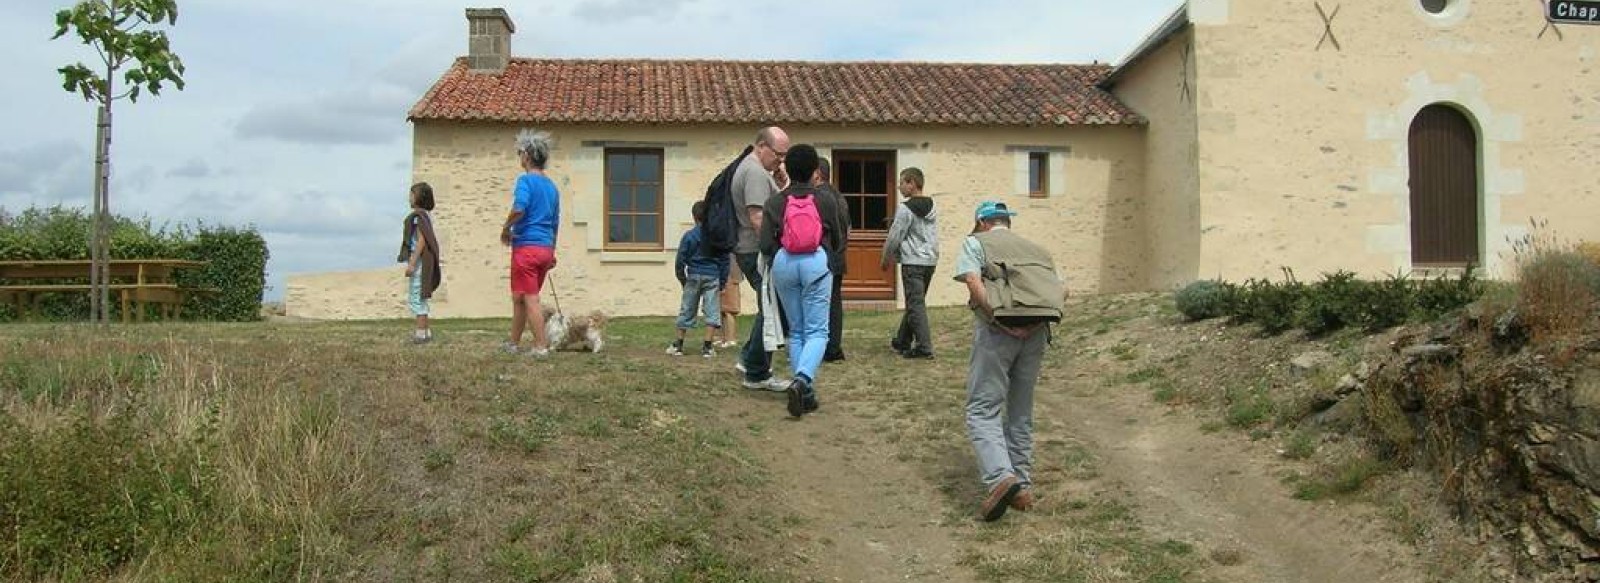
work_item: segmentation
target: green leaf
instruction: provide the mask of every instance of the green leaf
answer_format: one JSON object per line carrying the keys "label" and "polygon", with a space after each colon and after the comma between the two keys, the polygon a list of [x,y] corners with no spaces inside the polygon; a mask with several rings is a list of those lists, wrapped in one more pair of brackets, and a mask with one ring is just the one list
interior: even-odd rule
{"label": "green leaf", "polygon": [[[135,101],[144,91],[158,95],[165,84],[170,83],[182,90],[185,86],[181,77],[185,70],[177,56],[173,54],[165,31],[146,28],[164,23],[171,25],[176,23],[177,5],[175,0],[118,0],[115,10],[104,0],[83,0],[70,9],[58,11],[56,15],[57,39],[73,31],[84,43],[93,47],[107,59],[112,79],[120,71],[128,86],[126,96]],[[86,100],[110,99],[108,79],[103,79],[81,65],[60,69],[65,91],[82,93]]]}

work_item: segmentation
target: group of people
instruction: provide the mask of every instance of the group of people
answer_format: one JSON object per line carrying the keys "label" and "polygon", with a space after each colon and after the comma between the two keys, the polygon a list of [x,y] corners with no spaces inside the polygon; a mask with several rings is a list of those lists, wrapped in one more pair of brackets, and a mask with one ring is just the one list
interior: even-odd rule
{"label": "group of people", "polygon": [[[682,355],[685,337],[701,314],[706,330],[700,354],[713,357],[716,347],[732,345],[740,278],[756,293],[758,309],[737,363],[743,388],[786,393],[787,414],[798,419],[819,409],[818,383],[823,362],[843,361],[841,284],[850,225],[846,199],[830,185],[831,167],[812,145],[792,144],[782,128],[763,128],[731,176],[731,197],[737,208],[738,232],[732,255],[704,251],[705,201],[691,208],[696,224],[680,240],[674,272],[684,291],[669,354]],[[976,208],[972,233],[963,240],[954,279],[966,288],[975,323],[967,386],[966,420],[986,492],[978,513],[983,520],[996,520],[1010,508],[1027,510],[1035,503],[1031,487],[1033,390],[1051,334],[1049,324],[1058,321],[1064,289],[1049,252],[1009,230],[1014,213],[1003,202],[987,201]],[[512,327],[501,350],[518,354],[524,330],[531,328],[535,337],[528,354],[549,355],[539,298],[548,272],[557,265],[554,251],[560,216],[558,191],[546,173],[551,147],[550,134],[525,130],[518,135],[517,151],[524,173],[518,178],[500,240],[511,248]],[[938,216],[933,199],[923,193],[926,178],[919,168],[901,171],[897,187],[902,196],[881,255],[881,267],[899,264],[907,305],[889,348],[907,359],[931,359],[935,355],[925,299],[939,262]],[[430,342],[427,300],[439,285],[438,248],[432,227],[433,189],[423,182],[412,187],[412,213],[407,216],[400,258],[407,266],[409,304],[418,321],[414,342]],[[786,345],[792,375],[786,379],[774,374],[772,353]]]}

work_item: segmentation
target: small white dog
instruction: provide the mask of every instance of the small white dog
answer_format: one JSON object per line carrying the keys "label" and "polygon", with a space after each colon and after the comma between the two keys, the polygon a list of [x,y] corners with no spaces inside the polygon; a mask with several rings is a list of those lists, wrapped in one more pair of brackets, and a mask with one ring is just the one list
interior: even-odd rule
{"label": "small white dog", "polygon": [[586,315],[570,318],[547,306],[543,307],[547,335],[553,350],[586,350],[596,353],[600,351],[604,344],[604,327],[608,319],[604,312],[594,311]]}

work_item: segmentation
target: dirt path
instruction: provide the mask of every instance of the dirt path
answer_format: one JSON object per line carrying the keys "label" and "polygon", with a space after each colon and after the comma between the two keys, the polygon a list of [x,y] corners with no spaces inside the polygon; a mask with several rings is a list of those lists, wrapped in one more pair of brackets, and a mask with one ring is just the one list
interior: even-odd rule
{"label": "dirt path", "polygon": [[[804,563],[817,569],[802,575],[817,581],[977,581],[974,564],[990,573],[1030,574],[1008,569],[1018,564],[1105,581],[1140,580],[1120,561],[1165,560],[1148,554],[1178,549],[1160,580],[1278,583],[1425,582],[1415,549],[1399,541],[1378,509],[1361,503],[1310,502],[1294,499],[1282,476],[1302,468],[1276,454],[1274,441],[1251,442],[1238,430],[1207,432],[1199,410],[1156,404],[1147,388],[1118,382],[1153,356],[1115,351],[1129,329],[1146,343],[1179,341],[1154,317],[1121,323],[1117,334],[1098,335],[1061,350],[1061,358],[1041,382],[1036,412],[1038,453],[1036,475],[1042,479],[1039,510],[992,526],[973,523],[963,501],[979,499],[961,412],[966,340],[953,333],[942,342],[963,347],[917,369],[863,348],[846,365],[829,365],[830,386],[821,411],[798,422],[786,419],[780,393],[730,393],[721,405],[759,460],[780,490],[793,484],[784,506],[800,519],[788,530]],[[1127,520],[1098,523],[1082,517],[1121,507],[1133,510]],[[1072,560],[1058,560],[1049,554],[1077,553]],[[1139,536],[1144,542],[1124,545],[1124,536]]]}
{"label": "dirt path", "polygon": [[1210,574],[1225,581],[1321,583],[1425,581],[1406,565],[1407,550],[1382,528],[1382,518],[1351,504],[1311,503],[1293,499],[1277,476],[1284,470],[1264,448],[1242,441],[1237,433],[1205,433],[1198,418],[1152,405],[1147,393],[1132,389],[1089,388],[1089,378],[1072,382],[1072,391],[1041,399],[1039,415],[1058,418],[1067,429],[1089,443],[1098,458],[1103,480],[1126,492],[1147,524],[1175,539],[1195,541],[1211,552],[1216,564]]}
{"label": "dirt path", "polygon": [[[1045,442],[1066,440],[1086,444],[1094,456],[1098,477],[1070,487],[1088,496],[1096,490],[1126,500],[1153,537],[1191,542],[1211,557],[1201,576],[1211,580],[1250,583],[1346,583],[1356,581],[1406,583],[1426,581],[1411,565],[1410,549],[1397,542],[1372,509],[1352,504],[1310,503],[1294,499],[1279,477],[1287,469],[1266,446],[1250,443],[1234,432],[1205,433],[1199,417],[1152,403],[1147,393],[1131,388],[1106,388],[1088,375],[1066,381],[1066,390],[1041,391],[1038,417],[1055,421],[1056,435],[1041,435]],[[749,443],[778,486],[796,485],[787,503],[804,521],[790,534],[805,548],[820,549],[800,558],[818,570],[809,576],[818,581],[976,581],[971,569],[958,564],[961,532],[952,524],[943,498],[925,470],[896,459],[894,446],[883,442],[847,404],[837,404],[798,423],[785,418],[779,393],[746,393],[730,399],[728,411],[740,424],[758,424],[762,429]]]}
{"label": "dirt path", "polygon": [[909,581],[961,583],[975,581],[969,569],[956,565],[958,547],[944,521],[945,514],[938,491],[913,468],[894,459],[893,449],[842,407],[824,403],[825,411],[796,422],[786,418],[781,394],[748,392],[729,399],[728,412],[742,423],[754,423],[762,428],[758,436],[747,438],[762,463],[771,470],[775,487],[792,492],[785,500],[805,521],[791,534],[807,547],[822,549],[802,558],[817,570],[806,575],[813,581],[844,582]]}

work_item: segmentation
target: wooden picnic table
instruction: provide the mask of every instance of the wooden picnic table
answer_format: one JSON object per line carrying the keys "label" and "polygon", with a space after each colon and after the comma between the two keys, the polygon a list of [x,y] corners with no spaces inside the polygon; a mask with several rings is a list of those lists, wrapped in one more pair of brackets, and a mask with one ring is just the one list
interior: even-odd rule
{"label": "wooden picnic table", "polygon": [[[158,305],[164,318],[178,318],[186,296],[196,293],[216,293],[215,289],[183,287],[172,280],[176,270],[203,267],[208,262],[176,259],[120,259],[109,261],[110,283],[108,288],[118,294],[121,304],[122,322],[129,322],[135,315],[139,321],[144,321],[147,304]],[[87,293],[92,287],[86,283],[35,283],[42,280],[89,280],[92,262],[88,260],[0,260],[0,301],[9,299],[21,314],[38,310],[38,300],[49,293]]]}

